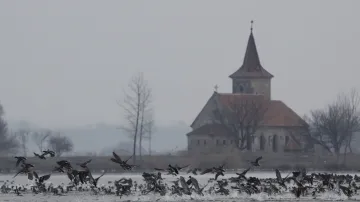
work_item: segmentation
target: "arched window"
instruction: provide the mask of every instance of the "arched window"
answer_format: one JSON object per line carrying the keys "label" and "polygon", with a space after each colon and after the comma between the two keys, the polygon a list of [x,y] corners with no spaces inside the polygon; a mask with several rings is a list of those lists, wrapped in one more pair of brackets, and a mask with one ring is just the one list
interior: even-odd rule
{"label": "arched window", "polygon": [[242,93],[244,92],[244,88],[243,85],[239,85],[239,92]]}
{"label": "arched window", "polygon": [[277,152],[278,146],[278,136],[275,134],[273,137],[273,146],[272,144],[273,148],[273,152]]}
{"label": "arched window", "polygon": [[262,134],[260,138],[260,150],[263,150],[261,151],[265,150],[266,140],[263,134]]}

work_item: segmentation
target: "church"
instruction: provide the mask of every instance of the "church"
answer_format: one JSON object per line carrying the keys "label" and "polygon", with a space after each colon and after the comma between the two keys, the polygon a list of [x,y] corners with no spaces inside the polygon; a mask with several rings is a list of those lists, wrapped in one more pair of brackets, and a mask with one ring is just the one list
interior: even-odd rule
{"label": "church", "polygon": [[[306,137],[304,134],[306,127],[305,121],[281,100],[275,100],[271,99],[271,81],[274,76],[261,65],[253,33],[252,26],[242,66],[239,69],[229,76],[232,81],[232,93],[221,93],[215,90],[203,108],[197,116],[191,125],[192,131],[187,134],[188,148],[188,153],[200,153],[207,154],[214,153],[231,152],[240,148],[240,140],[238,137],[245,131],[251,131],[245,141],[246,149],[255,152],[274,152],[278,153],[299,151],[303,150],[306,145]],[[256,104],[257,113],[258,122],[252,117],[251,127],[243,123],[239,117],[239,111],[243,114],[247,109],[249,114],[254,118],[254,110],[250,112],[247,108],[252,106],[248,104],[244,106],[244,103],[262,103],[264,110],[260,115],[258,104]],[[232,114],[222,114],[226,117],[221,119],[215,114],[216,109],[226,109],[231,108]],[[237,123],[233,125],[238,128],[234,130],[229,129],[228,125],[230,117]],[[236,118],[234,119],[234,112],[236,112]],[[231,107],[230,105],[238,107]]]}

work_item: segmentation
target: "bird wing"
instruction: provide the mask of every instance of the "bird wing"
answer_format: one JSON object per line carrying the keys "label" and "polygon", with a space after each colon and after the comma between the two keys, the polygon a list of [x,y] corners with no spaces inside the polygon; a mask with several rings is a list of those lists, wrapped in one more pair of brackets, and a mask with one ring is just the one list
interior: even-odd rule
{"label": "bird wing", "polygon": [[109,159],[115,163],[120,163],[120,161],[114,158]]}
{"label": "bird wing", "polygon": [[14,178],[19,174],[24,171],[23,170],[22,168],[21,170],[20,170],[15,174],[13,178]]}
{"label": "bird wing", "polygon": [[93,183],[96,188],[97,186],[98,180],[107,172],[103,172],[105,173],[102,173],[99,177],[95,178]]}
{"label": "bird wing", "polygon": [[98,177],[96,178],[98,179],[100,178],[106,174],[106,172],[104,172]]}
{"label": "bird wing", "polygon": [[16,166],[17,168],[18,166],[22,160],[21,159],[17,159]]}
{"label": "bird wing", "polygon": [[37,180],[39,178],[37,173],[34,171],[33,172],[34,176]]}
{"label": "bird wing", "polygon": [[28,178],[29,180],[33,180],[33,173],[31,172],[28,173]]}
{"label": "bird wing", "polygon": [[257,162],[262,159],[262,156],[261,156],[257,158],[256,161]]}
{"label": "bird wing", "polygon": [[178,170],[180,170],[189,166],[190,166],[190,164],[182,167],[178,167]]}
{"label": "bird wing", "polygon": [[179,174],[179,170],[177,168],[173,168],[173,171],[177,174]]}
{"label": "bird wing", "polygon": [[121,161],[121,158],[114,152],[113,151],[113,155],[116,160]]}
{"label": "bird wing", "polygon": [[286,180],[289,178],[289,177],[291,173],[287,173],[289,174],[283,179]]}
{"label": "bird wing", "polygon": [[50,178],[51,174],[46,175],[42,176],[39,178],[40,183],[41,182],[48,180]]}
{"label": "bird wing", "polygon": [[165,171],[165,169],[155,168],[154,169],[154,170],[161,171]]}
{"label": "bird wing", "polygon": [[280,171],[277,169],[275,169],[277,179],[279,182],[283,180],[282,179]]}
{"label": "bird wing", "polygon": [[85,166],[93,160],[91,159],[82,163],[78,163],[77,165]]}
{"label": "bird wing", "polygon": [[78,173],[79,178],[82,184],[83,183],[84,183],[87,176],[90,176],[88,177],[93,178],[90,172],[89,172],[82,171]]}
{"label": "bird wing", "polygon": [[191,181],[192,183],[197,190],[199,190],[200,189],[198,181],[194,178],[192,176]]}
{"label": "bird wing", "polygon": [[129,160],[134,156],[132,154],[128,159],[123,162],[127,163],[128,161]]}
{"label": "bird wing", "polygon": [[215,176],[215,181],[217,179],[220,174],[218,171]]}
{"label": "bird wing", "polygon": [[67,175],[71,182],[72,180],[73,182],[74,177],[71,173],[67,172]]}
{"label": "bird wing", "polygon": [[243,175],[245,176],[247,172],[252,168],[250,166],[249,168],[245,170],[240,174]]}
{"label": "bird wing", "polygon": [[226,164],[226,162],[225,162],[220,166],[218,167],[222,169],[223,169]]}
{"label": "bird wing", "polygon": [[302,177],[306,176],[307,172],[306,168],[302,168],[301,170],[301,174],[304,176]]}
{"label": "bird wing", "polygon": [[202,173],[201,171],[201,175],[205,175],[204,174],[212,172],[213,169],[211,168],[207,168],[209,169],[205,169]]}

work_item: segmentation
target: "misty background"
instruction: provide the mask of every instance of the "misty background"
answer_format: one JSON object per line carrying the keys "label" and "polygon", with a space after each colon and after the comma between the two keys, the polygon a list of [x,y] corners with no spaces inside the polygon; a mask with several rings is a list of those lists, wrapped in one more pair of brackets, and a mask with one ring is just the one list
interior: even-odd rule
{"label": "misty background", "polygon": [[249,33],[250,21],[254,19],[254,34],[262,66],[275,76],[272,82],[272,98],[282,100],[300,115],[308,113],[311,109],[320,108],[332,101],[338,93],[359,85],[360,61],[358,56],[360,44],[359,1],[311,1],[311,4],[299,1],[116,1],[103,2],[87,0],[70,2],[62,1],[0,1],[0,97],[10,129],[28,128],[32,129],[43,128],[55,130],[71,138],[74,143],[74,152],[106,152],[119,145],[131,145],[131,139],[118,128],[124,121],[122,111],[115,101],[123,99],[123,92],[132,76],[142,71],[152,90],[156,129],[153,135],[153,150],[160,152],[186,148],[186,133],[191,130],[189,126],[211,95],[215,85],[219,85],[219,92],[231,92],[231,80],[227,77],[241,66]]}

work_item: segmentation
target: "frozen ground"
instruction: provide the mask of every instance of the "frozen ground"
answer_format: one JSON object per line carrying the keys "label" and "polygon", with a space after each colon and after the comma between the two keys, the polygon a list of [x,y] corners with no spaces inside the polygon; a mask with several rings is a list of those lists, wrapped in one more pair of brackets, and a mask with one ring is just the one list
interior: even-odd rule
{"label": "frozen ground", "polygon": [[[69,193],[62,196],[55,196],[52,194],[24,194],[24,196],[18,196],[11,194],[0,194],[0,202],[8,201],[9,202],[91,202],[95,201],[100,202],[129,201],[232,201],[291,201],[331,201],[335,200],[340,201],[356,201],[360,200],[360,196],[355,196],[350,200],[345,196],[329,192],[317,197],[317,199],[313,199],[312,197],[306,198],[295,199],[293,194],[286,194],[270,196],[266,194],[255,194],[250,196],[245,194],[239,194],[233,190],[229,196],[225,196],[205,194],[204,196],[198,196],[195,194],[191,196],[171,196],[169,195],[163,196],[151,194],[143,196],[141,195],[130,196],[121,198],[113,195],[94,195],[89,192]],[[130,178],[139,183],[142,183],[142,178],[140,174],[122,174],[116,175],[108,174],[100,178],[98,185],[107,185],[109,181],[117,180],[123,177]],[[27,180],[27,177],[23,175],[17,177],[13,179],[13,175],[0,175],[0,185],[2,185],[5,180],[15,181],[14,184],[31,184],[32,182]],[[48,182],[58,185],[63,183],[67,185],[69,181],[66,175],[53,174]],[[261,178],[269,178],[267,177],[275,178],[275,172],[250,172],[246,175]],[[201,185],[205,185],[210,177],[214,175],[205,175],[199,175],[195,176]],[[177,177],[167,175],[163,175],[163,178],[168,182],[176,179]],[[225,179],[236,175],[234,174],[226,173]],[[189,176],[186,174],[181,174],[186,178]],[[94,173],[94,177],[99,176]]]}

